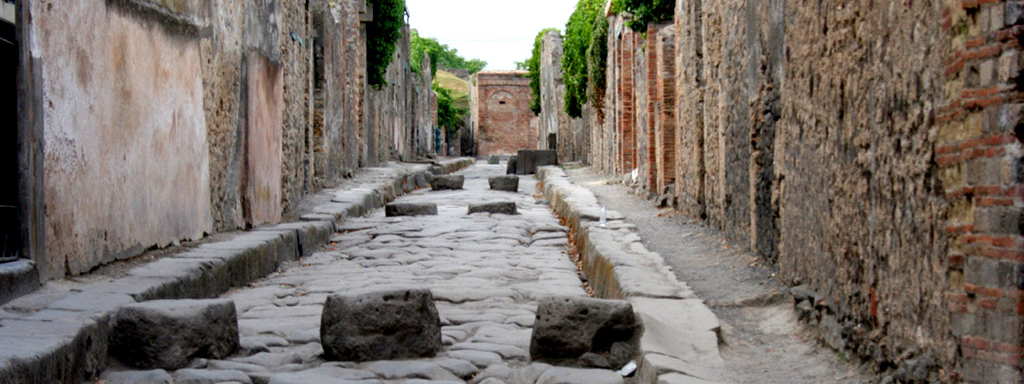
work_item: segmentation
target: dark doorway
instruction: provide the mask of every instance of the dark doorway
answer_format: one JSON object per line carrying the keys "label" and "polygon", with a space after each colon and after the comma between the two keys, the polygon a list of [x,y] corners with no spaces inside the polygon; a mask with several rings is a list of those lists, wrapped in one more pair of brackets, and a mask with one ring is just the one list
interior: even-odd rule
{"label": "dark doorway", "polygon": [[19,147],[17,105],[17,89],[16,76],[18,69],[19,51],[17,43],[15,24],[0,18],[0,68],[3,78],[2,91],[8,94],[2,108],[2,119],[7,122],[4,129],[0,130],[0,178],[7,187],[0,188],[0,263],[28,255],[23,255],[19,189],[21,184],[19,168]]}
{"label": "dark doorway", "polygon": [[548,150],[558,150],[557,139],[557,134],[553,133],[548,134]]}

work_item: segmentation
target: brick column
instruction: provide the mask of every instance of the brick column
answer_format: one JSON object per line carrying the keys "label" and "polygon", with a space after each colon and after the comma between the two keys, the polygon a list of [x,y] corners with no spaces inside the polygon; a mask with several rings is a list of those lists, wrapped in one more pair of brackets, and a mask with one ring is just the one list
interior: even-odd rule
{"label": "brick column", "polygon": [[949,0],[944,25],[951,32],[953,48],[947,63],[947,104],[937,117],[938,135],[935,157],[945,194],[951,207],[946,229],[951,238],[948,259],[950,282],[949,305],[953,331],[959,341],[963,364],[960,374],[966,382],[1020,382],[1021,370],[1024,300],[1024,240],[1021,236],[1022,178],[1020,137],[1024,123],[1022,118],[1021,87],[1018,82],[1021,74],[1020,40],[1024,35],[1024,2],[1003,0]]}
{"label": "brick column", "polygon": [[656,122],[657,130],[658,194],[668,185],[675,181],[675,170],[676,166],[675,155],[676,142],[675,97],[675,31],[671,26],[658,26],[648,31],[648,35],[655,35],[657,56],[657,93],[655,101],[658,106],[658,114]]}
{"label": "brick column", "polygon": [[634,125],[635,125],[633,68],[634,62],[634,32],[628,29],[623,34],[619,45],[620,63],[620,86],[621,114],[619,114],[620,136],[621,172],[631,172],[636,166],[636,141]]}
{"label": "brick column", "polygon": [[653,26],[649,24],[646,38],[647,68],[647,115],[648,159],[649,164],[648,171],[648,188],[651,193],[659,194],[662,192],[658,188],[658,169],[656,138],[655,131],[656,111],[655,104],[657,97],[657,69],[658,67],[657,62],[658,58],[656,50],[656,33]]}

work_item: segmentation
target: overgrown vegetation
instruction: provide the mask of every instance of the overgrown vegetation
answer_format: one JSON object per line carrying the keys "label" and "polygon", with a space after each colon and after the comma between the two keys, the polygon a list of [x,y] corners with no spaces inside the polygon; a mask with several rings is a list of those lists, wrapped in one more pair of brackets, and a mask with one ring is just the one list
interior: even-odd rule
{"label": "overgrown vegetation", "polygon": [[530,109],[536,114],[540,114],[541,110],[540,83],[541,79],[540,66],[540,59],[544,36],[550,31],[558,32],[558,28],[546,28],[539,32],[535,39],[531,57],[524,62],[517,63],[518,68],[529,72],[527,77],[530,79],[531,93]]}
{"label": "overgrown vegetation", "polygon": [[413,70],[418,73],[423,69],[420,68],[424,55],[429,56],[431,60],[431,75],[436,77],[437,69],[439,68],[451,70],[465,70],[470,74],[474,74],[486,67],[487,63],[483,60],[475,59],[468,60],[459,55],[457,50],[439,42],[435,38],[423,37],[415,30],[413,30],[411,35],[410,50],[410,64]]}
{"label": "overgrown vegetation", "polygon": [[627,22],[627,26],[635,31],[642,32],[646,31],[648,23],[661,23],[667,21],[672,20],[674,16],[674,0],[613,0],[612,9],[614,13],[628,13],[632,16]]}
{"label": "overgrown vegetation", "polygon": [[588,88],[590,99],[598,114],[599,121],[603,121],[604,115],[603,103],[606,90],[606,79],[607,57],[608,51],[607,44],[609,24],[607,18],[599,14],[595,23],[587,53],[588,77],[589,77]]}
{"label": "overgrown vegetation", "polygon": [[[561,66],[566,89],[565,98],[565,110],[568,115],[574,118],[582,117],[582,106],[586,103],[588,86],[592,70],[589,67],[588,52],[591,45],[595,43],[595,36],[596,30],[600,23],[599,19],[604,19],[603,10],[606,0],[579,0],[576,9],[567,23],[564,41],[564,51]],[[595,67],[593,71],[602,71],[605,69]],[[606,44],[603,40],[596,44]]]}
{"label": "overgrown vegetation", "polygon": [[441,86],[439,82],[435,81],[432,86],[437,98],[438,107],[437,111],[438,115],[438,125],[446,132],[448,137],[454,137],[463,124],[468,108],[464,105],[468,104],[467,95],[453,95],[453,91]]}
{"label": "overgrown vegetation", "polygon": [[386,85],[386,72],[393,58],[397,42],[401,39],[406,9],[404,0],[368,0],[373,8],[373,21],[367,25],[367,74],[369,84],[377,88]]}

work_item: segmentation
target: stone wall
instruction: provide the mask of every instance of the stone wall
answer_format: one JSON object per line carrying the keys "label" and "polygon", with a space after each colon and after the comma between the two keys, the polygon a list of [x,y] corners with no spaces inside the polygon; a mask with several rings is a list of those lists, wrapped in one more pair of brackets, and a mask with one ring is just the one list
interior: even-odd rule
{"label": "stone wall", "polygon": [[562,77],[561,66],[563,51],[563,44],[562,37],[558,31],[550,31],[542,38],[542,47],[540,72],[541,76],[541,111],[539,115],[539,123],[538,148],[549,148],[549,139],[551,134],[555,134],[556,148],[561,162],[586,161],[590,143],[589,139],[590,125],[587,120],[592,114],[584,113],[582,118],[571,118],[565,111],[564,103],[565,87]]}
{"label": "stone wall", "polygon": [[24,35],[30,47],[33,80],[18,92],[35,116],[18,130],[42,129],[42,176],[29,175],[28,179],[40,180],[45,206],[40,233],[30,233],[32,239],[47,239],[32,256],[45,280],[81,274],[108,263],[138,255],[148,249],[198,239],[210,233],[275,223],[290,215],[300,199],[322,187],[333,186],[360,167],[398,159],[413,159],[433,152],[436,105],[428,77],[410,72],[408,62],[408,27],[388,73],[389,86],[370,91],[365,82],[365,24],[373,19],[363,0],[325,1],[85,0],[65,3],[52,0],[26,2]]}
{"label": "stone wall", "polygon": [[1020,218],[1020,74],[1019,38],[1024,24],[1024,7],[1017,1],[965,1],[903,2],[883,6],[870,2],[783,0],[728,0],[720,1],[679,1],[672,25],[650,25],[643,40],[632,39],[623,15],[610,15],[608,82],[603,124],[592,125],[589,163],[597,170],[617,175],[635,172],[634,187],[648,194],[675,183],[673,202],[681,212],[704,221],[778,266],[780,278],[816,298],[805,313],[829,346],[868,361],[899,380],[912,381],[914,372],[946,382],[1019,382],[1024,333],[1021,318],[1024,263]]}
{"label": "stone wall", "polygon": [[[207,126],[203,108],[202,62],[198,37],[192,30],[176,25],[167,26],[136,14],[143,12],[133,7],[102,0],[87,0],[70,2],[31,1],[32,57],[40,60],[42,107],[44,151],[45,251],[34,256],[44,280],[87,272],[98,265],[137,255],[151,246],[165,246],[184,239],[198,239],[211,230],[209,158],[207,151]],[[200,19],[206,15],[198,9],[193,15]]]}
{"label": "stone wall", "polygon": [[473,136],[477,142],[476,154],[480,156],[516,154],[519,150],[537,148],[540,120],[536,118],[529,106],[531,94],[528,78],[525,71],[485,71],[474,74],[471,85],[471,107]]}

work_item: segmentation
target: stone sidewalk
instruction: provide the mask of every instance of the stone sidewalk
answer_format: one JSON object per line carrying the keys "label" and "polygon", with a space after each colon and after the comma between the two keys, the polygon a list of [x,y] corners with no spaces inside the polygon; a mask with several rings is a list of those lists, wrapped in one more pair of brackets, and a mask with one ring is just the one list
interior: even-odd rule
{"label": "stone sidewalk", "polygon": [[[340,226],[327,248],[301,260],[284,264],[280,271],[223,297],[233,299],[238,310],[242,352],[224,360],[195,360],[192,369],[166,373],[178,382],[217,382],[188,380],[201,377],[237,378],[229,381],[282,384],[295,383],[419,383],[434,382],[582,384],[619,383],[625,381],[618,373],[606,370],[558,368],[539,363],[530,363],[529,346],[538,298],[554,295],[585,296],[576,267],[567,255],[568,233],[544,202],[533,197],[536,179],[524,175],[518,193],[490,191],[486,177],[504,174],[504,166],[479,163],[466,171],[465,190],[443,191],[420,190],[396,200],[405,203],[437,203],[439,215],[389,218],[379,209],[367,217],[350,219]],[[423,287],[431,289],[441,318],[443,350],[435,359],[357,363],[324,361],[319,340],[321,314],[326,297],[331,293],[403,287]],[[467,214],[467,205],[497,201],[514,201],[519,215]],[[133,372],[115,373],[116,369],[106,373],[108,378],[154,374]]]}
{"label": "stone sidewalk", "polygon": [[122,305],[148,300],[215,297],[233,287],[244,286],[277,270],[280,265],[309,255],[325,244],[332,235],[337,224],[378,207],[404,193],[425,186],[428,172],[450,172],[472,164],[471,158],[441,160],[434,165],[422,164],[390,163],[377,167],[360,169],[353,178],[311,197],[307,203],[309,207],[302,221],[262,227],[246,232],[217,234],[194,244],[150,253],[129,262],[109,266],[89,275],[50,282],[37,291],[0,306],[0,384],[31,383],[79,383],[100,374],[111,362],[108,358],[111,313]]}

